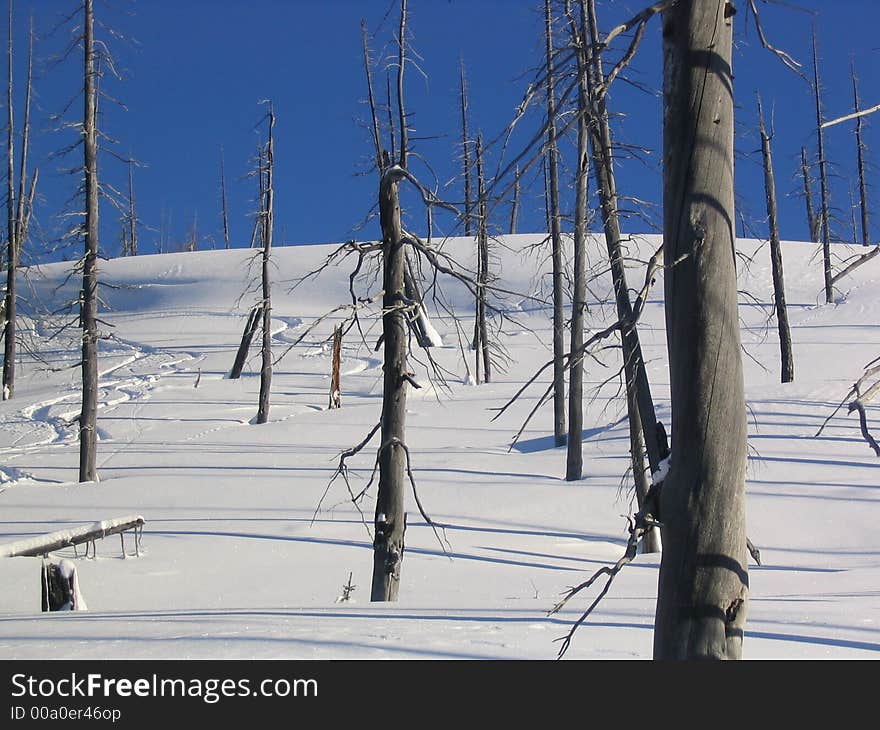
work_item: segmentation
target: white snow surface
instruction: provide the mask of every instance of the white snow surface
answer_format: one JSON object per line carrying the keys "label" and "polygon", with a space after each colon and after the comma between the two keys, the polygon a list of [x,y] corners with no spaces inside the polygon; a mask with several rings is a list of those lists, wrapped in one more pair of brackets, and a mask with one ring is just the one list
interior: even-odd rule
{"label": "white snow surface", "polygon": [[[97,542],[97,558],[75,558],[72,547],[54,554],[73,561],[91,611],[40,614],[40,559],[0,558],[0,658],[392,658],[555,659],[561,638],[600,590],[602,581],[548,618],[560,593],[622,556],[633,499],[627,476],[629,444],[625,404],[618,394],[619,351],[606,349],[588,362],[583,481],[565,482],[565,448],[552,447],[552,405],[540,410],[511,450],[513,438],[549,381],[548,370],[512,409],[492,421],[499,407],[550,357],[551,309],[530,297],[549,294],[543,253],[519,254],[544,236],[510,236],[497,249],[499,286],[522,294],[492,301],[508,313],[501,338],[512,361],[487,384],[473,385],[461,356],[473,327],[473,301],[466,288],[441,276],[443,302],[464,318],[460,332],[429,290],[425,304],[443,343],[430,354],[447,371],[448,388],[427,374],[425,353],[417,350],[409,363],[421,390],[409,389],[406,438],[421,502],[439,527],[439,542],[411,495],[399,602],[370,603],[374,484],[357,510],[341,478],[329,485],[341,451],[358,444],[380,418],[382,378],[381,354],[373,351],[381,330],[375,306],[359,313],[366,343],[352,327],[343,343],[342,409],[329,410],[330,334],[347,312],[338,309],[275,364],[268,424],[251,425],[257,408],[259,357],[255,344],[241,380],[227,379],[254,297],[251,250],[210,251],[119,259],[101,263],[103,318],[115,326],[100,346],[99,483],[77,484],[76,416],[80,410],[76,331],[50,339],[53,329],[43,318],[23,319],[22,328],[51,370],[23,351],[14,400],[0,402],[0,545],[133,513],[145,518],[140,558],[113,536]],[[878,658],[880,652],[880,462],[861,438],[857,417],[840,410],[817,439],[816,432],[880,349],[880,260],[869,262],[840,284],[836,303],[824,305],[821,264],[811,243],[782,244],[797,380],[781,386],[768,248],[760,242],[743,240],[738,261],[749,436],[747,530],[765,565],[749,567],[751,591],[744,645],[744,658]],[[638,555],[574,637],[566,659],[651,658],[659,555]],[[291,289],[294,280],[319,267],[334,246],[276,248],[272,314],[275,354],[280,355],[326,312],[349,301],[350,258]],[[640,331],[659,417],[671,432],[661,274],[649,295]],[[76,297],[78,281],[63,283],[71,265],[55,263],[27,273],[48,311]],[[660,242],[653,236],[630,243],[629,286],[641,289],[645,262]],[[591,288],[608,301],[591,303],[587,326],[597,331],[613,319],[608,275]],[[377,441],[349,461],[351,488],[360,492],[371,476]],[[444,247],[472,268],[472,242],[452,239]],[[364,266],[357,295],[376,295],[375,269]],[[590,262],[603,270],[603,241],[591,240]],[[869,427],[880,432],[880,405],[867,407]],[[351,573],[355,589],[348,601],[337,602]],[[841,259],[862,250],[834,246]],[[471,372],[476,353],[464,349]]]}

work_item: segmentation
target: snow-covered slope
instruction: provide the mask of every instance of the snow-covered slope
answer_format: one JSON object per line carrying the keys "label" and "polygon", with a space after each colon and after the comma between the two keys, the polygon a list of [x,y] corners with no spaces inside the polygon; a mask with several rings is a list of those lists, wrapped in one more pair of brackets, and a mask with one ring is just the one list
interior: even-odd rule
{"label": "snow-covered slope", "polygon": [[[116,260],[101,264],[108,339],[101,344],[99,484],[76,484],[78,450],[71,420],[79,411],[76,331],[58,334],[43,317],[27,336],[43,361],[24,355],[15,400],[0,404],[0,543],[135,513],[146,520],[140,557],[114,535],[97,544],[97,557],[75,561],[88,612],[39,614],[39,559],[0,558],[0,657],[554,658],[562,637],[594,593],[547,617],[560,592],[621,556],[632,499],[627,480],[628,438],[618,380],[619,352],[607,348],[589,362],[584,480],[564,482],[565,450],[552,448],[550,409],[540,411],[512,450],[511,441],[548,382],[545,376],[512,409],[493,421],[499,407],[549,358],[550,311],[534,299],[547,294],[546,254],[530,248],[541,236],[510,236],[496,243],[493,266],[507,295],[494,303],[506,313],[500,336],[511,362],[489,385],[472,386],[473,354],[459,348],[471,337],[473,306],[465,287],[440,276],[441,291],[429,291],[429,313],[445,344],[431,351],[447,382],[429,375],[421,350],[412,369],[423,388],[410,392],[407,435],[421,502],[434,520],[445,525],[438,540],[411,498],[399,603],[370,604],[372,486],[358,512],[342,479],[330,483],[341,451],[358,443],[378,420],[381,406],[381,355],[373,350],[380,330],[375,305],[361,308],[362,341],[356,327],[345,338],[342,368],[342,409],[328,410],[331,331],[349,312],[337,310],[288,351],[275,367],[269,424],[253,425],[259,385],[256,346],[242,379],[227,379],[249,309],[256,299],[251,251],[211,251]],[[857,417],[840,412],[817,439],[813,436],[880,348],[879,261],[872,261],[844,282],[837,303],[821,306],[821,269],[812,244],[784,244],[787,289],[796,358],[796,382],[781,386],[767,247],[742,240],[739,268],[750,434],[748,501],[749,535],[761,550],[764,567],[750,567],[752,597],[744,647],[745,657],[880,657],[880,462],[861,439]],[[650,658],[658,557],[638,556],[575,637],[568,658]],[[322,266],[332,247],[304,246],[276,250],[272,322],[276,357],[288,350],[322,314],[349,302],[353,256],[292,288],[296,279]],[[670,426],[661,276],[651,291],[641,331],[659,417]],[[56,309],[78,291],[62,264],[30,272],[30,308]],[[630,287],[641,288],[645,261],[659,243],[650,237],[631,243]],[[352,490],[366,486],[376,453],[374,443],[349,463]],[[587,319],[597,329],[611,322],[613,308],[596,300]],[[356,294],[376,295],[375,272],[365,265]],[[458,239],[445,244],[467,266],[472,259],[470,242]],[[607,296],[611,284],[605,275],[591,288],[597,300]],[[592,243],[591,263],[602,270],[602,243]],[[355,588],[349,601],[337,602],[350,575]],[[880,409],[867,410],[872,427],[880,430]],[[464,319],[458,331],[448,313],[454,309]]]}

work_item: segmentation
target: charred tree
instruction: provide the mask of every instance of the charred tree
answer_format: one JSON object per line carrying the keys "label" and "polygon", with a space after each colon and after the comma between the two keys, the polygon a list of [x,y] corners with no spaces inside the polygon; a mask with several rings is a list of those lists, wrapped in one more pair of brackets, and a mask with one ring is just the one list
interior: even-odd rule
{"label": "charred tree", "polygon": [[261,320],[262,306],[258,305],[250,311],[243,333],[233,366],[230,372],[229,379],[236,379],[240,378],[254,336],[260,324]]}
{"label": "charred tree", "polygon": [[[624,379],[627,393],[631,444],[643,443],[648,457],[650,472],[655,475],[660,468],[660,447],[656,438],[656,415],[629,292],[625,270],[617,186],[614,170],[613,145],[605,87],[606,82],[600,53],[586,53],[587,69],[586,79],[591,117],[589,121],[591,159],[597,186],[606,245],[612,277],[618,319],[624,324],[621,328]],[[599,47],[599,37],[594,0],[582,0],[583,20],[587,41],[582,44],[585,49]],[[647,493],[644,480],[636,475],[644,472],[644,453],[631,449],[632,467],[635,479],[636,493],[639,508],[643,506]],[[659,548],[655,529],[649,528],[644,536],[643,551],[652,552]],[[637,409],[638,417],[632,417]]]}
{"label": "charred tree", "polygon": [[264,155],[264,162],[260,173],[264,178],[261,216],[262,260],[261,280],[262,284],[261,316],[262,320],[261,374],[258,410],[256,421],[259,424],[266,423],[268,419],[272,373],[271,312],[271,285],[270,270],[274,220],[274,135],[275,117],[273,104],[269,101],[268,114],[268,138]]}
{"label": "charred tree", "polygon": [[483,375],[483,383],[490,383],[492,374],[486,312],[487,312],[487,286],[489,282],[489,250],[486,190],[483,162],[483,143],[481,133],[477,138],[475,151],[478,182],[478,208],[477,233],[478,249],[475,345],[477,383],[480,383],[480,361],[482,357]]}
{"label": "charred tree", "polygon": [[588,64],[584,38],[578,31],[574,19],[570,18],[573,44],[578,48],[577,156],[574,219],[574,245],[573,282],[569,369],[569,401],[566,477],[567,482],[581,479],[583,471],[582,437],[583,423],[583,396],[584,362],[583,349],[584,315],[586,307],[586,265],[587,193],[589,174],[589,94],[587,82]]}
{"label": "charred tree", "polygon": [[788,321],[784,286],[783,263],[777,219],[777,204],[771,145],[771,137],[766,130],[760,98],[758,98],[758,110],[763,162],[766,201],[770,239],[770,246],[775,307],[780,344],[781,358],[781,383],[788,383],[794,381],[794,367],[790,329]]}
{"label": "charred tree", "polygon": [[816,34],[814,29],[812,36],[812,53],[814,69],[814,77],[813,84],[816,119],[817,144],[819,159],[820,189],[821,193],[819,226],[821,237],[823,260],[824,288],[826,303],[831,303],[833,299],[833,291],[832,270],[830,252],[830,213],[829,190],[823,131],[819,72],[818,66]]}
{"label": "charred tree", "polygon": [[520,202],[520,173],[518,165],[515,170],[514,186],[513,191],[513,197],[511,206],[510,219],[508,233],[512,235],[516,234],[517,230],[517,224]]}
{"label": "charred tree", "polygon": [[[856,116],[855,134],[857,153],[860,222],[863,246],[870,245],[869,219],[864,154],[865,148],[862,135],[864,120],[863,116]],[[853,97],[854,113],[859,114],[861,107],[854,61],[851,66],[851,74],[853,89]]]}
{"label": "charred tree", "polygon": [[737,303],[733,169],[733,134],[734,118],[731,63],[734,5],[728,0],[681,0],[663,11],[664,79],[664,231],[666,320],[671,388],[672,428],[671,466],[660,496],[663,547],[654,634],[654,659],[740,659],[748,598],[748,580],[745,511],[746,418]]}
{"label": "charred tree", "polygon": [[20,264],[22,249],[27,238],[29,221],[34,199],[37,177],[36,169],[30,183],[30,189],[27,193],[28,177],[27,168],[30,131],[30,108],[33,62],[33,20],[30,28],[25,106],[18,178],[17,200],[14,185],[14,157],[15,151],[14,134],[13,93],[13,2],[9,4],[8,66],[9,70],[7,95],[8,123],[7,153],[8,157],[8,215],[6,277],[6,287],[2,305],[4,357],[0,399],[7,400],[14,396],[15,386],[15,371],[17,352],[17,271]]}
{"label": "charred tree", "polygon": [[84,0],[84,104],[83,137],[85,193],[86,207],[84,229],[85,235],[80,315],[82,331],[82,404],[79,420],[79,437],[80,445],[79,482],[96,481],[98,477],[96,469],[98,373],[97,361],[98,327],[97,315],[98,299],[98,279],[97,260],[99,247],[98,232],[98,187],[96,108],[97,103],[93,0]]}
{"label": "charred tree", "polygon": [[127,162],[128,166],[128,183],[129,187],[128,202],[128,210],[125,219],[126,229],[124,255],[131,256],[138,254],[137,221],[133,180],[133,174],[134,160],[129,158]]}
{"label": "charred tree", "polygon": [[383,299],[382,316],[384,349],[383,404],[380,422],[381,442],[378,453],[379,481],[374,520],[374,560],[370,601],[397,601],[403,556],[406,519],[404,507],[404,488],[406,461],[405,429],[407,385],[410,378],[407,366],[407,343],[406,302],[404,284],[406,256],[399,197],[399,185],[405,174],[408,148],[403,96],[403,82],[405,62],[407,2],[402,0],[398,40],[397,96],[400,122],[400,147],[398,164],[388,167],[382,175],[379,188],[379,206],[383,259]]}
{"label": "charred tree", "polygon": [[550,0],[545,0],[545,39],[547,87],[547,150],[546,155],[547,177],[547,199],[552,267],[553,319],[553,352],[554,358],[553,373],[554,441],[557,447],[566,444],[565,366],[564,362],[565,350],[564,338],[565,318],[564,308],[563,251],[559,195],[559,154],[557,141],[553,28],[553,21]]}

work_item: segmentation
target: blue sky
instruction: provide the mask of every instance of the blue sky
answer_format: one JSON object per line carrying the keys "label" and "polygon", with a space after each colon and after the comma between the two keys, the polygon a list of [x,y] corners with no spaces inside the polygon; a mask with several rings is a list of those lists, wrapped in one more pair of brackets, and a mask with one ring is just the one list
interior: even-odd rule
{"label": "blue sky", "polygon": [[[124,80],[107,79],[104,90],[125,104],[126,111],[103,101],[101,129],[118,142],[115,151],[145,164],[134,173],[138,215],[142,219],[141,252],[153,252],[161,218],[170,225],[172,246],[180,245],[196,219],[202,247],[222,246],[218,175],[220,148],[224,149],[233,246],[246,246],[250,240],[255,182],[244,178],[259,137],[254,128],[264,111],[259,101],[271,97],[276,107],[276,244],[285,245],[377,238],[378,226],[374,220],[358,231],[374,203],[377,179],[368,171],[371,157],[359,21],[366,18],[376,59],[391,52],[398,19],[397,0],[96,0],[96,16],[127,39],[109,38],[104,29],[98,31],[113,51]],[[471,128],[494,140],[507,125],[542,54],[542,3],[537,0],[409,0],[411,41],[421,58],[408,72],[406,97],[414,128],[415,148],[437,176],[440,197],[460,200],[458,58],[465,59],[470,89]],[[798,171],[801,145],[816,154],[811,88],[760,46],[743,0],[737,16],[737,51],[734,64],[737,117],[737,191],[741,214],[756,235],[764,235],[763,187],[755,126],[755,95],[760,90],[767,110],[774,109],[774,148],[783,238],[807,238]],[[876,38],[880,9],[874,0],[803,0],[776,4],[758,2],[767,37],[802,61],[811,75],[809,35],[814,22],[818,32],[826,116],[835,117],[851,111],[850,61],[856,61],[864,106],[880,104],[880,42]],[[68,42],[71,26],[48,32],[76,6],[74,0],[15,0],[16,78],[22,90],[28,17],[33,10],[38,35],[32,160],[41,167],[36,232],[49,240],[64,228],[60,215],[76,181],[58,169],[80,159],[52,160],[49,153],[73,141],[72,131],[50,131],[49,117],[77,94],[82,64],[78,53],[56,68],[46,62]],[[618,171],[620,192],[660,204],[659,156],[661,113],[659,96],[617,81],[610,103],[621,116],[614,129],[618,140],[653,150],[642,161],[621,159]],[[849,123],[828,130],[828,157],[834,163],[833,202],[838,212],[837,235],[850,238],[849,190],[854,181],[854,144]],[[630,75],[639,84],[658,89],[661,63],[658,20],[654,19]],[[523,193],[520,232],[544,229],[539,170],[534,173],[535,188]],[[599,2],[602,31],[642,8],[648,0]],[[119,213],[102,204],[102,252],[114,256],[119,250]],[[101,162],[102,180],[122,189],[127,183],[125,167],[106,153]],[[542,123],[540,105],[519,123],[519,134],[511,140],[508,156]],[[879,118],[867,125],[868,160],[872,162]],[[412,170],[433,185],[432,173],[415,158]],[[508,208],[501,206],[493,223],[506,230]],[[415,229],[424,218],[414,201],[408,201]],[[634,231],[651,230],[648,222],[634,218],[627,227]],[[488,171],[497,169],[498,146],[488,152]],[[384,97],[384,66],[376,71],[376,81]],[[440,232],[455,233],[451,223],[439,220]],[[73,120],[82,104],[77,98],[67,119]],[[22,100],[18,96],[16,122],[21,123]]]}

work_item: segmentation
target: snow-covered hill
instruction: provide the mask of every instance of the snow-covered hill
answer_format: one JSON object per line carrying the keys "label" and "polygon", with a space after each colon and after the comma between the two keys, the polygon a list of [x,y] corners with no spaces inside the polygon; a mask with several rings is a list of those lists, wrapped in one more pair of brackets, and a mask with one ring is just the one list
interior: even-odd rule
{"label": "snow-covered hill", "polygon": [[[374,305],[360,311],[365,343],[354,327],[344,340],[341,410],[328,410],[331,331],[349,312],[337,310],[288,351],[275,367],[269,424],[253,426],[259,384],[256,348],[241,380],[227,378],[255,292],[251,251],[209,251],[113,260],[102,264],[104,318],[113,337],[101,343],[98,484],[76,484],[78,447],[70,420],[79,412],[76,330],[56,331],[46,318],[35,319],[27,338],[42,360],[23,355],[15,399],[0,404],[0,543],[129,514],[146,518],[141,557],[122,557],[118,537],[97,543],[97,558],[76,560],[88,612],[40,614],[38,558],[0,558],[0,658],[70,657],[499,658],[549,659],[592,593],[547,617],[560,592],[621,556],[632,499],[627,478],[628,435],[618,381],[619,352],[606,349],[589,362],[584,480],[564,482],[565,450],[552,448],[550,409],[541,410],[512,450],[511,441],[548,381],[545,377],[509,411],[493,422],[497,410],[549,357],[550,311],[535,300],[547,293],[546,253],[530,248],[541,236],[510,236],[495,244],[493,268],[508,296],[494,302],[506,313],[500,336],[511,362],[489,385],[472,385],[473,354],[460,349],[472,330],[473,305],[465,288],[440,276],[441,291],[429,291],[429,311],[445,344],[432,350],[446,383],[429,374],[422,350],[413,369],[422,389],[409,392],[408,437],[420,499],[433,520],[446,525],[439,542],[411,498],[399,603],[370,604],[372,489],[357,511],[341,478],[329,485],[341,451],[358,443],[378,420],[381,406],[381,355],[373,350],[380,330]],[[858,418],[839,412],[818,439],[813,436],[869,362],[880,354],[880,259],[870,262],[845,281],[836,304],[819,304],[823,275],[812,244],[784,243],[785,270],[796,361],[796,382],[780,386],[768,249],[758,242],[742,240],[739,265],[750,440],[747,504],[750,536],[760,549],[764,565],[750,567],[751,602],[744,649],[746,658],[880,657],[880,463],[860,436]],[[658,556],[642,555],[623,571],[598,609],[576,635],[567,658],[650,658]],[[276,250],[273,321],[275,356],[281,355],[330,309],[350,303],[351,257],[292,288],[298,278],[321,267],[332,247],[302,246]],[[652,290],[640,330],[660,419],[670,426],[661,277]],[[59,308],[79,287],[61,263],[30,272],[30,310]],[[640,289],[656,237],[631,242],[630,287]],[[592,288],[591,326],[603,327],[612,320],[605,275]],[[376,452],[372,445],[350,463],[352,489],[360,490],[368,481]],[[456,239],[445,244],[467,266],[472,259],[470,241]],[[375,272],[365,265],[356,295],[376,294]],[[592,243],[591,263],[602,270],[602,242]],[[349,601],[337,602],[351,574],[355,589]],[[880,431],[880,407],[867,410],[871,427]],[[448,313],[463,317],[460,331]]]}

